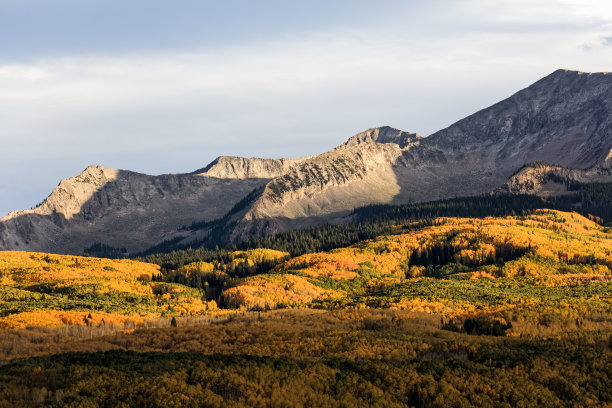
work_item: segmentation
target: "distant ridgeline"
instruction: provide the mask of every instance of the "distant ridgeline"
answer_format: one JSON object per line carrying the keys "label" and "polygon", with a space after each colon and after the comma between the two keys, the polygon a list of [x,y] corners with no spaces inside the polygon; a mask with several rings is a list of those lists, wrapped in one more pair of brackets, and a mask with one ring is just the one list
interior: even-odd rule
{"label": "distant ridgeline", "polygon": [[[426,137],[385,126],[367,129],[328,151],[311,156],[291,159],[271,159],[222,156],[206,167],[190,173],[153,176],[126,170],[90,166],[79,174],[62,181],[40,205],[31,210],[15,211],[0,219],[0,249],[81,255],[85,252],[94,255],[120,257],[143,256],[190,248],[247,248],[270,243],[295,255],[312,250],[328,249],[382,233],[394,233],[391,227],[443,216],[479,216],[519,213],[538,207],[575,211],[600,217],[604,223],[612,220],[609,207],[612,178],[612,74],[558,70],[519,92]],[[526,198],[501,204],[506,198],[500,196],[488,201],[478,196],[491,193],[539,196],[545,200]],[[324,224],[358,224],[328,229]],[[455,197],[478,197],[472,200]]]}
{"label": "distant ridgeline", "polygon": [[[251,238],[237,244],[228,245],[228,240],[218,234],[212,239],[207,239],[184,246],[177,245],[177,240],[166,241],[142,253],[134,255],[133,258],[157,264],[166,269],[174,269],[195,261],[220,262],[227,258],[229,250],[263,248],[267,248],[287,252],[292,256],[344,247],[376,236],[402,233],[433,224],[435,219],[441,217],[460,217],[473,218],[526,215],[536,210],[545,208],[578,212],[603,225],[612,224],[612,184],[593,183],[589,184],[573,183],[566,195],[547,198],[523,194],[490,194],[473,197],[456,198],[416,204],[395,206],[387,205],[369,206],[355,209],[352,216],[353,222],[340,225],[326,225],[299,230],[294,230],[263,238]],[[104,257],[124,257],[122,250],[98,244],[86,250],[89,255]]]}

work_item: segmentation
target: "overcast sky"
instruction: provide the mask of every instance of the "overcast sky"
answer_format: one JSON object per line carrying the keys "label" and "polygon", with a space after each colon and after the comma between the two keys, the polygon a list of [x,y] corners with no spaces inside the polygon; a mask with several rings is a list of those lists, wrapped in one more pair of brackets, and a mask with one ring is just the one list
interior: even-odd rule
{"label": "overcast sky", "polygon": [[290,157],[322,153],[365,128],[388,125],[426,136],[510,95],[559,68],[587,71],[612,71],[612,1],[370,1],[134,0],[0,0],[0,216],[11,210],[30,208],[44,199],[62,178],[73,176],[91,164],[155,174],[187,172],[200,168],[219,155]]}

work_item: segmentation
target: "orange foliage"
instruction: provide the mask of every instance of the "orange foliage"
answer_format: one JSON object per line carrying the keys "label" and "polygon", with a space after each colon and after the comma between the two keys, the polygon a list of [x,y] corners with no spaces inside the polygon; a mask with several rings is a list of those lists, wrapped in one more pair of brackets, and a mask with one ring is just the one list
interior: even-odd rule
{"label": "orange foliage", "polygon": [[290,253],[275,250],[271,249],[261,248],[254,249],[250,249],[245,251],[235,251],[230,254],[235,259],[242,259],[249,260],[255,263],[259,263],[267,261],[272,261],[281,260],[288,257]]}
{"label": "orange foliage", "polygon": [[213,264],[206,262],[193,262],[181,267],[178,271],[182,273],[187,277],[190,277],[193,272],[198,271],[204,274],[213,272],[214,268]]}
{"label": "orange foliage", "polygon": [[335,292],[323,289],[312,284],[302,277],[288,274],[274,274],[272,275],[260,275],[245,279],[240,285],[226,290],[223,294],[224,300],[227,305],[231,307],[241,307],[252,308],[256,306],[263,308],[273,308],[282,303],[289,305],[290,304],[305,303],[313,300],[335,295]]}
{"label": "orange foliage", "polygon": [[[55,326],[69,324],[94,324],[103,317],[107,323],[118,319],[120,324],[126,319],[133,322],[166,314],[187,316],[216,310],[217,306],[215,301],[206,302],[203,291],[176,284],[171,284],[151,281],[152,276],[160,274],[160,266],[129,260],[119,260],[14,251],[0,252],[0,286],[6,287],[4,293],[19,293],[24,304],[22,310],[28,311],[0,317],[0,327],[17,328],[29,325],[40,326]],[[92,312],[92,318],[84,319],[90,313],[90,309],[98,309],[95,297],[114,300],[110,305],[102,305],[118,312],[110,314]],[[67,305],[65,310],[52,310],[63,308],[57,299],[63,297],[70,298],[81,294],[87,294],[89,303]],[[46,284],[44,293],[37,292],[37,284]],[[48,296],[51,302],[38,301]]]}
{"label": "orange foliage", "polygon": [[439,313],[450,310],[449,308],[443,304],[439,302],[430,301],[417,298],[411,299],[402,298],[399,302],[393,303],[390,309],[395,310],[404,310],[414,312],[435,313]]}
{"label": "orange foliage", "polygon": [[149,279],[160,272],[160,267],[157,265],[124,259],[115,260],[100,258],[72,256],[20,251],[0,251],[0,272],[5,280],[17,283],[28,283],[51,282],[68,279],[74,279],[94,277],[100,278],[123,279],[129,278],[136,279],[145,277]]}
{"label": "orange foliage", "polygon": [[[563,262],[573,264],[572,269],[600,275],[609,275],[612,268],[612,235],[596,223],[576,213],[568,213],[551,210],[539,210],[530,216],[476,219],[466,218],[442,218],[435,221],[433,226],[418,229],[405,234],[378,237],[349,247],[330,251],[303,255],[286,261],[275,268],[275,272],[281,272],[305,275],[312,279],[331,278],[338,281],[351,280],[364,273],[377,275],[376,282],[366,283],[366,292],[385,284],[380,278],[399,280],[422,277],[426,268],[420,265],[410,264],[413,253],[426,253],[436,246],[451,247],[455,262],[479,269],[468,274],[472,278],[493,278],[499,276],[537,276],[562,273]],[[270,295],[266,285],[253,285],[244,281],[246,286],[259,288],[250,292],[260,299]],[[240,285],[234,292],[247,293]],[[258,303],[251,299],[252,304]]]}
{"label": "orange foliage", "polygon": [[122,325],[126,322],[132,322],[135,324],[142,324],[144,317],[136,316],[126,316],[115,314],[68,311],[45,310],[41,311],[25,312],[0,318],[0,328],[5,329],[20,329],[29,326],[37,326],[58,327],[66,325],[92,325],[97,326],[107,324]]}
{"label": "orange foliage", "polygon": [[[612,266],[612,236],[604,232],[603,228],[592,221],[576,213],[567,213],[551,210],[540,210],[533,215],[522,218],[516,217],[474,219],[460,218],[446,218],[436,220],[436,225],[400,235],[384,236],[357,244],[351,247],[326,252],[303,255],[292,259],[277,267],[277,271],[298,271],[314,278],[324,276],[336,279],[353,279],[358,275],[356,271],[368,262],[372,269],[385,275],[401,276],[405,273],[411,277],[420,276],[419,266],[411,265],[402,272],[402,262],[406,262],[415,249],[423,251],[444,240],[455,249],[455,260],[462,263],[473,260],[481,264],[495,263],[497,250],[514,249],[530,253],[535,256],[560,261],[583,262],[589,257],[599,260],[597,268],[593,268],[593,273],[608,274]],[[507,276],[521,275],[540,275],[552,272],[540,265],[521,260],[504,268]]]}
{"label": "orange foliage", "polygon": [[[399,235],[384,236],[332,251],[304,255],[288,260],[277,266],[272,274],[254,276],[240,280],[236,286],[223,292],[223,300],[231,307],[275,307],[281,304],[295,305],[329,297],[337,297],[346,294],[312,284],[309,279],[333,278],[339,285],[325,283],[323,287],[350,290],[342,280],[350,281],[359,276],[370,277],[368,282],[355,281],[365,293],[372,293],[383,287],[397,283],[410,284],[412,278],[423,276],[427,270],[420,262],[413,262],[412,254],[431,254],[432,248],[442,248],[458,262],[469,267],[467,275],[472,279],[502,276],[532,276],[574,274],[575,279],[542,279],[543,285],[562,285],[570,281],[582,281],[583,275],[610,276],[612,267],[612,236],[607,230],[590,220],[577,214],[542,209],[531,216],[475,219],[461,218],[443,218],[435,221],[434,225]],[[156,300],[146,313],[178,315],[192,315],[217,308],[215,302],[206,302],[203,292],[182,286],[150,281],[151,276],[159,274],[159,266],[127,260],[116,260],[21,252],[0,252],[0,285],[12,286],[15,291],[23,290],[23,284],[45,282],[61,287],[95,281],[98,292],[126,292],[142,296],[151,296]],[[252,265],[263,262],[277,262],[288,257],[287,253],[265,249],[232,252],[232,263]],[[0,324],[18,325],[28,320],[50,324],[63,321],[53,312],[46,316],[40,311],[0,318]],[[439,302],[411,299],[392,306],[408,310],[444,313],[449,306]],[[215,273],[214,265],[203,261],[183,266],[182,271],[187,276],[197,270],[206,273]],[[470,304],[460,306],[465,310],[470,310]],[[77,312],[60,312],[65,316]]]}
{"label": "orange foliage", "polygon": [[[352,248],[340,249],[325,253],[306,254],[292,259],[277,267],[277,270],[296,270],[309,276],[314,278],[321,277],[330,277],[337,280],[344,279],[350,280],[354,278],[358,275],[355,271],[360,268],[367,267],[386,275],[392,275],[396,273],[399,267],[399,259],[390,252],[373,256],[373,254],[367,250],[351,247]],[[368,262],[372,267],[363,264]]]}

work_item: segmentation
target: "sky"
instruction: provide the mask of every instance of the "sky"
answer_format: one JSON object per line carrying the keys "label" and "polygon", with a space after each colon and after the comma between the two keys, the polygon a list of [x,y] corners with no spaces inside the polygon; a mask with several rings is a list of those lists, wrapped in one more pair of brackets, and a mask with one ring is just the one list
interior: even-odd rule
{"label": "sky", "polygon": [[427,136],[518,91],[559,68],[591,72],[612,71],[612,1],[504,0],[405,1],[317,0],[300,1],[274,0],[0,0],[0,215],[35,206],[49,194],[62,178],[71,177],[92,164],[153,174],[189,172],[201,168],[220,155],[256,157],[297,157],[325,152],[356,133],[374,127],[387,125]]}

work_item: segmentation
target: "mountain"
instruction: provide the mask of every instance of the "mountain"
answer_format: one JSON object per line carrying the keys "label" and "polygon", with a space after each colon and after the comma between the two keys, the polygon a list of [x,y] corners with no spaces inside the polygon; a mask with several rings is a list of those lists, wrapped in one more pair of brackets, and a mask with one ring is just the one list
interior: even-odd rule
{"label": "mountain", "polygon": [[0,248],[79,254],[90,245],[99,242],[131,252],[143,249],[164,240],[173,238],[180,233],[179,228],[196,220],[220,218],[253,189],[263,185],[269,180],[265,178],[221,178],[209,176],[205,173],[151,176],[128,171],[103,168],[99,166],[90,166],[77,176],[62,181],[42,203],[34,209],[11,213],[0,220]]}
{"label": "mountain", "polygon": [[[572,169],[570,177],[582,182],[612,182],[610,171],[612,152],[612,76],[605,73],[590,74],[572,71],[558,70],[508,98],[425,138],[388,128],[372,129],[355,136],[335,150],[293,168],[289,172],[267,184],[264,192],[236,224],[231,239],[240,239],[253,234],[268,234],[312,224],[314,217],[324,217],[326,221],[337,221],[355,207],[367,204],[383,203],[398,204],[480,194],[498,189],[524,165],[538,161],[546,161],[563,168]],[[326,174],[335,172],[338,160],[350,160],[353,172],[345,172],[329,181]]]}
{"label": "mountain", "polygon": [[507,192],[517,194],[533,194],[544,197],[563,195],[568,194],[572,192],[572,187],[578,183],[606,183],[610,182],[612,171],[612,153],[601,163],[595,166],[585,169],[568,168],[539,161],[531,163],[523,167],[497,190],[501,192]]}
{"label": "mountain", "polygon": [[[612,182],[612,74],[558,70],[508,98],[427,137],[387,127],[374,128],[358,134],[326,153],[297,159],[271,159],[220,157],[207,166],[190,174],[150,176],[127,171],[90,167],[81,174],[62,182],[41,205],[31,210],[12,213],[0,220],[0,249],[36,250],[78,254],[96,242],[135,252],[169,240],[186,243],[213,235],[227,242],[238,241],[252,235],[264,235],[318,224],[348,222],[353,208],[374,204],[402,204],[498,191],[562,194],[572,182]],[[548,169],[529,164],[547,162]],[[199,228],[185,228],[193,224]]]}

